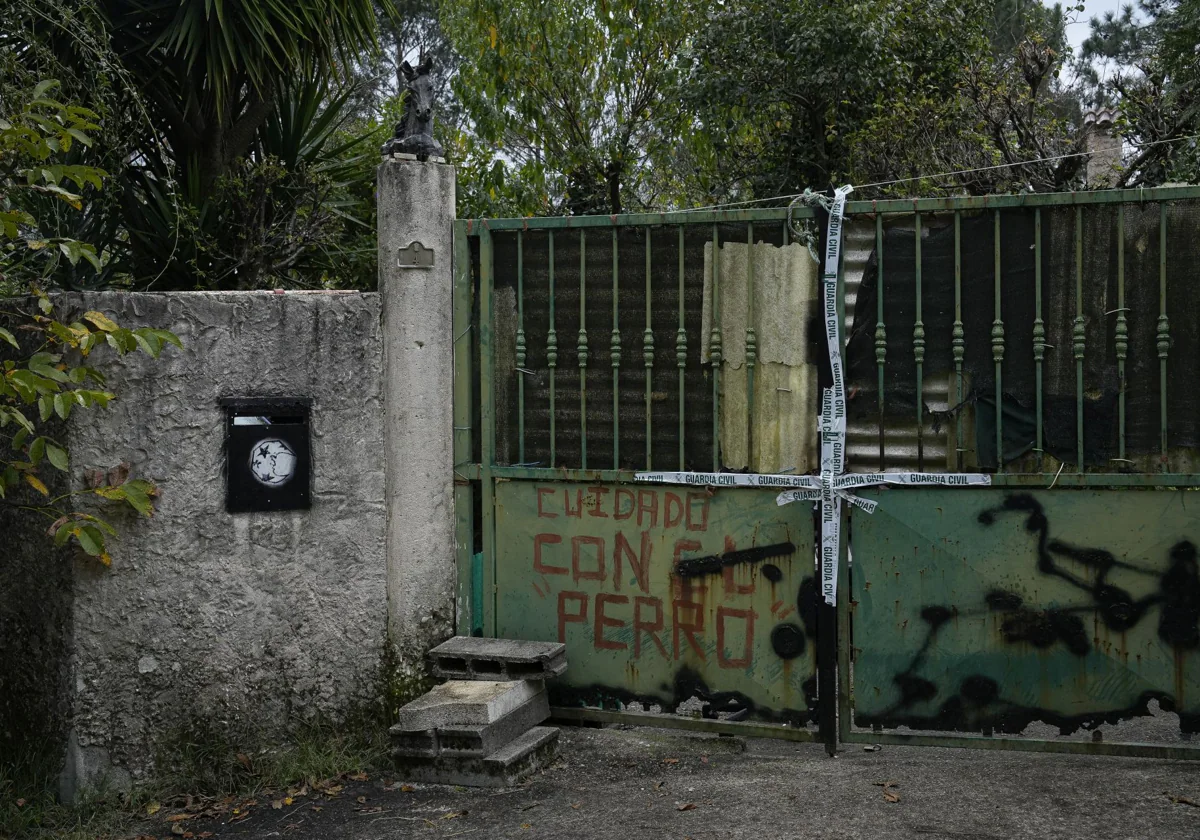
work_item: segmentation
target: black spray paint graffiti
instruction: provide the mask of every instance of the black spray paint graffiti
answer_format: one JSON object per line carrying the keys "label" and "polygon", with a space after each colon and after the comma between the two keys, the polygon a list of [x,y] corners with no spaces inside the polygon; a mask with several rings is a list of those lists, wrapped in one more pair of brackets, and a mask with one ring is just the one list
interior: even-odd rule
{"label": "black spray paint graffiti", "polygon": [[[720,572],[727,568],[743,564],[751,564],[772,558],[790,555],[795,551],[795,545],[790,542],[729,551],[722,554],[695,558],[685,558],[678,560],[673,573],[680,578],[692,578]],[[776,573],[780,573],[777,567],[772,566]]]}
{"label": "black spray paint graffiti", "polygon": [[[1026,606],[1019,594],[996,589],[984,596],[984,610],[965,612],[939,605],[925,607],[920,614],[928,629],[924,642],[903,671],[893,678],[901,699],[878,715],[855,715],[858,724],[966,731],[991,730],[1018,734],[1031,722],[1041,720],[1058,726],[1063,734],[1148,714],[1147,705],[1153,698],[1165,711],[1175,711],[1176,697],[1165,691],[1144,691],[1128,708],[1074,715],[1004,701],[998,682],[982,674],[968,675],[934,715],[917,715],[913,708],[938,696],[939,686],[917,674],[943,626],[953,617],[984,612],[1002,614],[1001,636],[1008,643],[1028,643],[1041,650],[1060,643],[1075,656],[1086,656],[1094,647],[1080,614],[1092,614],[1112,632],[1128,631],[1157,609],[1159,638],[1178,654],[1200,647],[1200,575],[1195,544],[1183,540],[1171,548],[1165,572],[1121,561],[1105,549],[1077,547],[1050,537],[1048,519],[1040,503],[1031,494],[1012,494],[999,507],[982,510],[977,520],[986,527],[996,524],[999,517],[1009,514],[1025,515],[1024,529],[1037,536],[1037,567],[1041,573],[1059,578],[1089,596],[1083,604],[1040,610]],[[1158,579],[1157,590],[1138,599],[1109,581],[1109,574],[1116,568]],[[1179,710],[1182,732],[1200,732],[1200,715]],[[1092,580],[1079,577],[1062,563],[1064,557],[1094,572]]]}

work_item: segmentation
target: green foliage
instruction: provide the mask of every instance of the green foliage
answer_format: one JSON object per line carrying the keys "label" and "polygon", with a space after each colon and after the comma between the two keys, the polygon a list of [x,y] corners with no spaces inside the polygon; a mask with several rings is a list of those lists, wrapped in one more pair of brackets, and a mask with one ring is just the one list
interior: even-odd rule
{"label": "green foliage", "polygon": [[1200,64],[1195,49],[1200,40],[1200,2],[1196,0],[1139,0],[1136,9],[1131,5],[1091,20],[1091,34],[1083,45],[1077,70],[1084,83],[1089,101],[1119,108],[1118,132],[1138,148],[1118,180],[1118,186],[1151,186],[1169,181],[1200,182]]}
{"label": "green foliage", "polygon": [[[374,262],[360,253],[373,208],[373,145],[381,139],[357,128],[362,93],[350,71],[375,51],[379,17],[388,20],[395,13],[391,0],[301,0],[293,3],[200,1],[146,3],[141,0],[15,0],[0,45],[0,98],[10,93],[5,80],[53,75],[67,80],[71,98],[96,104],[106,147],[85,162],[111,172],[112,185],[65,236],[106,253],[98,268],[83,271],[60,265],[45,282],[72,288],[127,287],[157,289],[360,286],[374,281]],[[231,218],[244,225],[232,232]]]}
{"label": "green foliage", "polygon": [[895,191],[907,194],[962,190],[981,192],[1018,188],[1059,189],[1071,183],[1079,165],[1027,167],[960,180],[923,181],[919,176],[1055,156],[1076,150],[1076,138],[1059,112],[1053,83],[1062,60],[1061,12],[1042,10],[1040,4],[997,4],[988,0],[864,0],[849,14],[844,7],[814,1],[750,0],[721,7],[696,39],[695,60],[686,93],[713,139],[714,153],[704,174],[708,191],[724,200],[787,194],[844,182],[865,184],[911,178]]}
{"label": "green foliage", "polygon": [[464,216],[507,206],[517,212],[611,213],[654,205],[658,199],[654,168],[673,152],[688,122],[673,93],[690,33],[700,21],[693,1],[662,3],[655,0],[586,0],[582,3],[557,0],[449,0],[440,4],[440,22],[462,60],[452,87],[469,121],[472,136],[455,139],[452,148],[471,177],[459,205]]}
{"label": "green foliage", "polygon": [[[119,471],[81,491],[53,493],[44,477],[47,468],[66,474],[70,463],[66,447],[45,429],[49,423],[67,421],[75,411],[106,407],[116,396],[105,388],[105,375],[90,363],[93,352],[103,347],[122,355],[139,350],[157,358],[167,344],[183,347],[173,332],[153,328],[127,329],[95,310],[73,319],[59,318],[51,298],[32,284],[32,306],[0,312],[13,329],[0,326],[0,343],[7,345],[0,359],[0,455],[0,500],[10,500],[24,511],[50,519],[48,533],[60,547],[70,540],[107,565],[110,561],[105,540],[116,532],[105,520],[74,507],[83,495],[124,503],[146,517],[153,512],[154,485]],[[35,212],[39,199],[47,195],[82,213],[83,196],[64,187],[99,189],[105,173],[94,168],[57,162],[76,143],[91,145],[92,111],[63,104],[46,96],[58,83],[51,81],[36,84],[27,103],[14,116],[0,118],[0,182],[5,194],[0,210],[0,292],[10,293],[18,278],[45,277],[60,258],[76,264],[82,258],[98,267],[101,259],[90,245],[65,238],[43,236]]]}

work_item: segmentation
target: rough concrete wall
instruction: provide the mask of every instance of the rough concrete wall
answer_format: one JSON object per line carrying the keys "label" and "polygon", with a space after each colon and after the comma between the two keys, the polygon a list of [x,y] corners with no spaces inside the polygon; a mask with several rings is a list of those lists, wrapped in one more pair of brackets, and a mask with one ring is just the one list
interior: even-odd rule
{"label": "rough concrete wall", "polygon": [[[450,165],[386,159],[378,169],[378,228],[380,279],[386,364],[388,585],[390,635],[398,657],[398,676],[405,690],[415,690],[426,674],[425,652],[454,633],[456,583],[453,482],[452,417],[453,363],[452,292],[452,226],[454,219],[455,171]],[[434,251],[433,267],[409,270],[398,266],[397,250],[416,240]]]}
{"label": "rough concrete wall", "polygon": [[[185,352],[168,348],[157,362],[139,354],[111,367],[110,386],[120,397],[94,424],[72,423],[72,472],[130,462],[135,476],[153,480],[162,491],[153,521],[123,516],[110,570],[79,561],[75,594],[74,718],[63,789],[105,777],[118,784],[151,770],[159,749],[191,731],[215,730],[234,743],[276,738],[299,720],[319,715],[337,720],[377,698],[386,624],[384,543],[382,361],[377,294],[234,293],[140,294],[101,293],[84,296],[83,307],[104,311],[125,326],[148,325],[171,329],[185,342]],[[217,401],[226,396],[311,396],[313,503],[310,511],[250,514],[225,513],[223,463],[224,415]]]}
{"label": "rough concrete wall", "polygon": [[[59,755],[65,746],[69,714],[68,695],[72,625],[71,596],[73,572],[70,551],[56,550],[46,532],[48,521],[23,513],[13,506],[40,498],[33,490],[16,488],[0,504],[0,765],[7,759],[24,760]],[[68,490],[64,474],[48,469],[42,475],[53,494]],[[17,356],[16,351],[0,341],[0,362]],[[2,318],[0,324],[7,326],[22,341],[28,337]],[[61,438],[62,429],[53,430]]]}

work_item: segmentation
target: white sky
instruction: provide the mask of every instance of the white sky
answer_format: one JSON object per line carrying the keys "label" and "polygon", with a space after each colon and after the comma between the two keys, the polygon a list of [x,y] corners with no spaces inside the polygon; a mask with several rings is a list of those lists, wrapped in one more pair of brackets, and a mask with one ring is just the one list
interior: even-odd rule
{"label": "white sky", "polygon": [[[1102,17],[1105,12],[1110,11],[1117,12],[1124,5],[1128,5],[1131,0],[1084,0],[1085,9],[1083,13],[1072,11],[1067,12],[1069,22],[1066,28],[1067,38],[1078,54],[1078,48],[1090,32],[1089,22],[1092,17]],[[1078,0],[1072,3],[1068,0],[1064,0],[1062,6],[1078,5]],[[1053,5],[1053,2],[1047,2],[1046,5]]]}

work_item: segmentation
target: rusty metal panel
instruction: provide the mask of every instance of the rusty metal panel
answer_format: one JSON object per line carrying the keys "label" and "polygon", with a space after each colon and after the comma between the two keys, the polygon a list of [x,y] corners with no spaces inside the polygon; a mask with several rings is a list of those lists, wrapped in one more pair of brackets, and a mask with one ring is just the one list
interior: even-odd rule
{"label": "rusty metal panel", "polygon": [[496,492],[496,528],[501,535],[496,555],[496,631],[502,637],[566,642],[569,672],[550,686],[554,702],[561,705],[640,705],[644,710],[700,712],[703,716],[805,725],[815,711],[815,580],[812,513],[805,505],[777,506],[774,491],[740,490],[711,491],[686,488],[500,480]]}
{"label": "rusty metal panel", "polygon": [[1147,704],[1156,700],[1162,710],[1178,712],[1181,732],[1200,731],[1200,590],[1195,541],[1200,538],[1200,498],[1185,490],[1097,490],[921,489],[862,491],[881,502],[874,515],[852,512],[851,581],[854,656],[853,683],[854,725],[1019,734],[1033,720],[1056,725],[1062,734],[1147,714]]}

